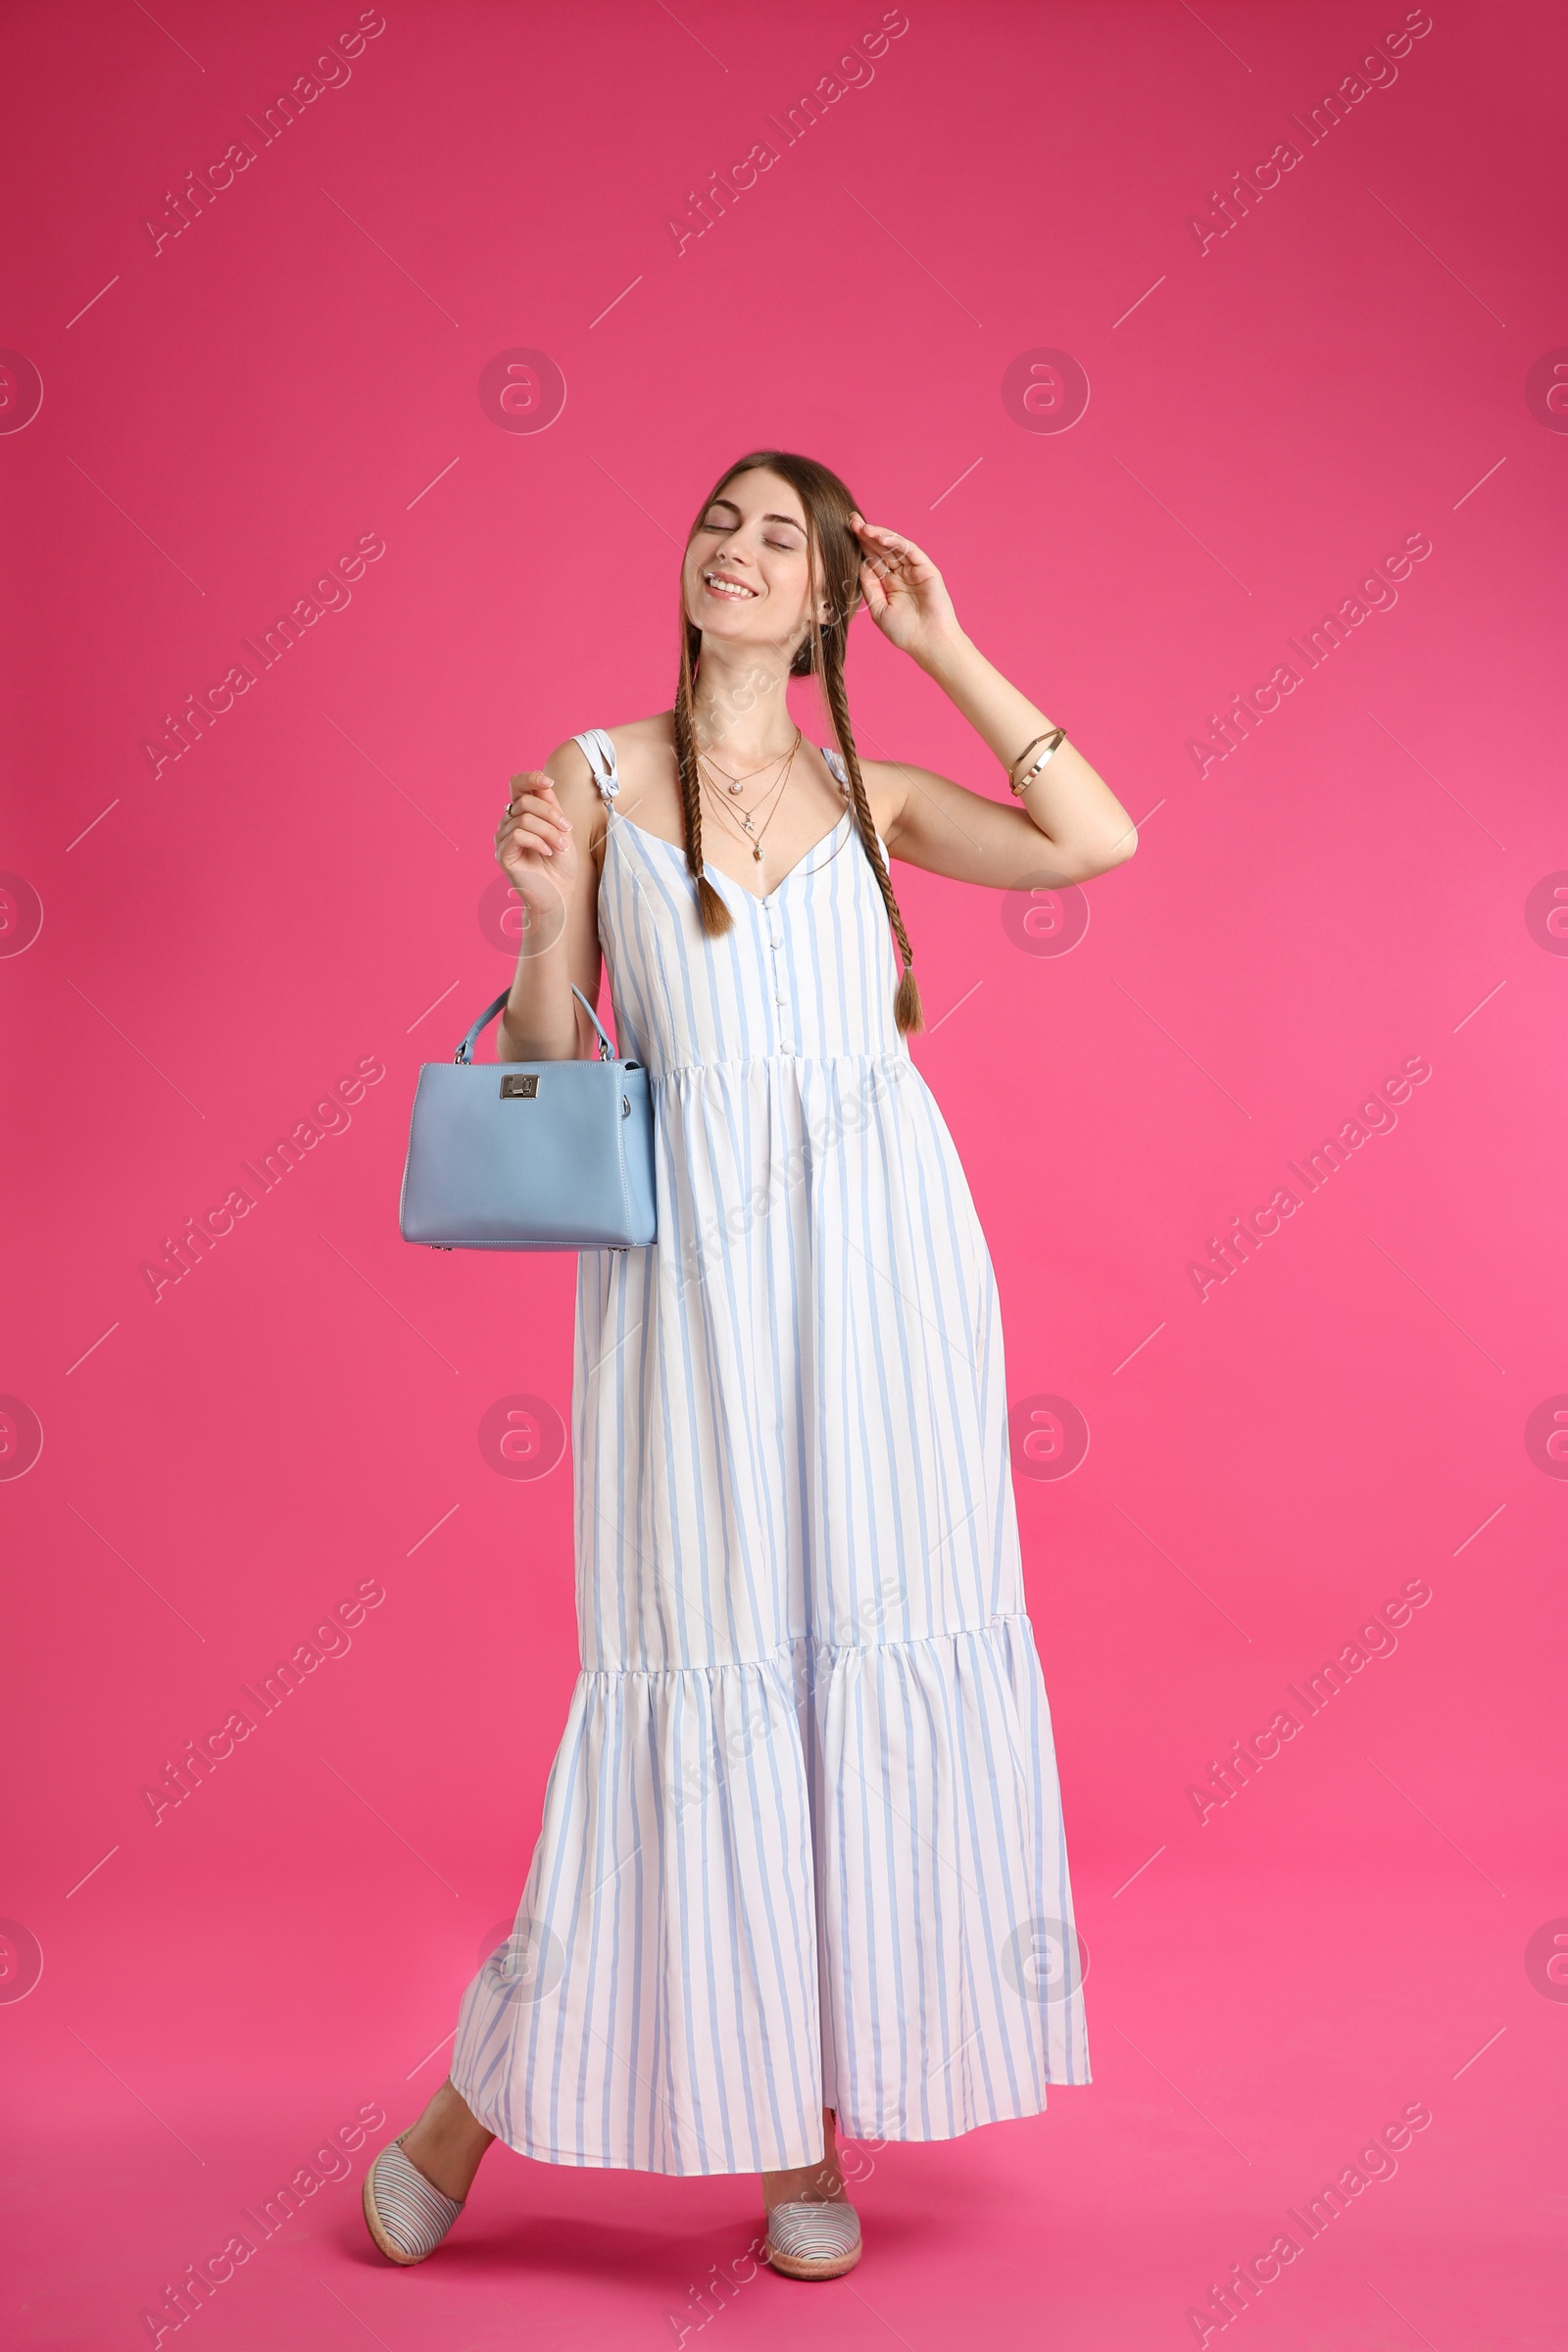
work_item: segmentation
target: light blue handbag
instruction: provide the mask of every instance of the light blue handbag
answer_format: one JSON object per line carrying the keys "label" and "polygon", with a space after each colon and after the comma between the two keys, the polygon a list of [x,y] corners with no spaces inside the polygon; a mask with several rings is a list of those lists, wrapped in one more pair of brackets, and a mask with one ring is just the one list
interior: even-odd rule
{"label": "light blue handbag", "polygon": [[600,1039],[597,1058],[475,1064],[471,1054],[481,1032],[506,1004],[507,991],[473,1023],[451,1062],[422,1065],[414,1103],[400,1206],[400,1229],[406,1241],[439,1249],[564,1250],[645,1248],[657,1240],[653,1107],[648,1071],[636,1060],[620,1060],[584,993],[571,991],[588,1012]]}

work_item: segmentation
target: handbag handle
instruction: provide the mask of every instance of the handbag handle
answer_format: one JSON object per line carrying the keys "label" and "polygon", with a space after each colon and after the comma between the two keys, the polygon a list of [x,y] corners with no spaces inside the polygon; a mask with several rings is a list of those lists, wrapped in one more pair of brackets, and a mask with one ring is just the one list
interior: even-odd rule
{"label": "handbag handle", "polygon": [[[510,995],[510,987],[476,1019],[457,1049],[454,1061],[463,1066],[471,1062],[473,1049],[483,1029],[502,1011]],[[614,1059],[614,1049],[594,1008],[583,993],[572,984],[572,993],[586,1009],[599,1037],[598,1058],[603,1062]]]}

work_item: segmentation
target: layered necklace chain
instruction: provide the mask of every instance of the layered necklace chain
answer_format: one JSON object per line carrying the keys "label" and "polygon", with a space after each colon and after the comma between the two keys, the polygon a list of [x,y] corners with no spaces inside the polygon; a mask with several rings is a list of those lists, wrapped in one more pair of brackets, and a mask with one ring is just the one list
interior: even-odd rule
{"label": "layered necklace chain", "polygon": [[[763,860],[763,837],[781,802],[803,736],[799,727],[789,752],[763,763],[758,768],[734,777],[699,753],[699,780],[707,788],[712,805],[727,824],[749,842],[755,861]],[[784,765],[775,785],[766,786],[750,808],[740,808],[735,798],[747,783],[776,765],[781,758]],[[758,813],[771,796],[772,805],[760,827],[757,822]],[[704,769],[723,779],[725,790],[722,794]]]}

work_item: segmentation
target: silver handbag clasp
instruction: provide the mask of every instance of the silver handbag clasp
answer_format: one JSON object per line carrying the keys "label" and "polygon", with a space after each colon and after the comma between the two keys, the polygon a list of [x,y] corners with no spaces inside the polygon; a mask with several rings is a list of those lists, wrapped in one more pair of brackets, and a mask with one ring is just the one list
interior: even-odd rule
{"label": "silver handbag clasp", "polygon": [[501,1081],[500,1094],[502,1099],[532,1099],[538,1097],[539,1075],[536,1071],[505,1074]]}

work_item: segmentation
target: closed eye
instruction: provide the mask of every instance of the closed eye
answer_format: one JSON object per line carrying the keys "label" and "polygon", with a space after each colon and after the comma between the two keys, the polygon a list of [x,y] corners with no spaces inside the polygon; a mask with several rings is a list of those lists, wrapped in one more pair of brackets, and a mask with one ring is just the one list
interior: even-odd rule
{"label": "closed eye", "polygon": [[[724,523],[706,522],[699,527],[705,532],[722,536],[731,535],[736,526]],[[784,541],[766,540],[764,544],[781,552],[802,552],[802,543],[798,541]]]}

